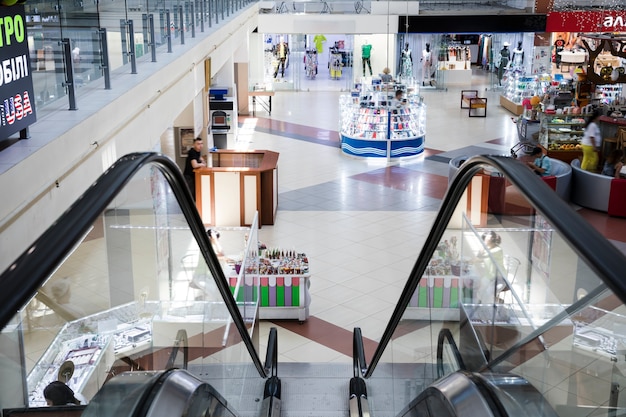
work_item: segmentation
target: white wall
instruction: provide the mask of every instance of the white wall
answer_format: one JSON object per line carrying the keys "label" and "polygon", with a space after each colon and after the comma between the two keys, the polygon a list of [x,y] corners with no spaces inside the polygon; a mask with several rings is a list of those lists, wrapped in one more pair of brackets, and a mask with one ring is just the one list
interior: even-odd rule
{"label": "white wall", "polygon": [[[0,208],[0,270],[4,270],[67,209],[69,202],[74,202],[117,158],[132,152],[149,151],[159,147],[163,133],[172,127],[179,112],[171,109],[184,109],[193,102],[204,87],[204,59],[211,56],[213,73],[232,62],[233,51],[247,41],[248,36],[257,25],[258,11],[252,6],[220,27],[209,37],[202,40],[141,83],[136,83],[119,96],[112,97],[111,90],[99,90],[91,93],[88,100],[97,100],[105,103],[101,110],[82,121],[66,132],[56,133],[54,120],[47,120],[40,114],[40,121],[30,128],[34,142],[38,135],[53,135],[57,138],[0,176],[0,189],[4,191]],[[74,113],[59,113],[58,117],[73,117]]]}

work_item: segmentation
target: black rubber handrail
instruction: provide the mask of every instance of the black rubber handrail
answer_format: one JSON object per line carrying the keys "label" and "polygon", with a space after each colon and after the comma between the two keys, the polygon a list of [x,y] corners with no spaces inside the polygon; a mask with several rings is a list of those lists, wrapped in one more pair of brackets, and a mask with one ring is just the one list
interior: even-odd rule
{"label": "black rubber handrail", "polygon": [[459,169],[447,191],[427,239],[411,272],[391,317],[365,374],[365,378],[370,377],[384,353],[432,257],[466,188],[473,177],[487,165],[495,168],[511,183],[516,186],[526,199],[569,244],[591,269],[614,293],[622,302],[626,304],[626,280],[622,278],[626,257],[621,252],[577,213],[537,176],[528,169],[526,165],[511,157],[483,155],[469,158]]}
{"label": "black rubber handrail", "polygon": [[367,370],[367,366],[361,329],[355,326],[353,334],[353,377],[363,376]]}
{"label": "black rubber handrail", "polygon": [[277,344],[278,342],[277,329],[271,326],[268,338],[268,343],[266,353],[266,359],[264,367],[265,373],[269,376],[277,376],[278,358],[278,348]]}
{"label": "black rubber handrail", "polygon": [[179,329],[178,331],[167,363],[165,369],[169,369],[174,367],[177,355],[182,347],[183,353],[183,369],[187,369],[188,365],[189,351],[188,338],[187,333],[185,329]]}
{"label": "black rubber handrail", "polygon": [[210,271],[214,277],[218,288],[236,327],[261,377],[267,376],[249,335],[238,307],[230,292],[229,286],[218,259],[211,246],[203,224],[182,174],[177,165],[166,156],[152,152],[129,154],[119,159],[108,169],[51,225],[0,277],[4,289],[0,294],[0,328],[4,328],[16,314],[30,299],[49,276],[64,260],[79,240],[88,232],[90,227],[137,172],[147,165],[152,165],[158,168],[169,184]]}
{"label": "black rubber handrail", "polygon": [[437,362],[437,372],[439,378],[445,376],[443,362],[443,358],[444,344],[447,343],[451,348],[454,358],[456,361],[458,366],[458,370],[465,371],[466,369],[462,356],[458,348],[453,336],[451,332],[448,328],[444,328],[439,331],[436,356]]}

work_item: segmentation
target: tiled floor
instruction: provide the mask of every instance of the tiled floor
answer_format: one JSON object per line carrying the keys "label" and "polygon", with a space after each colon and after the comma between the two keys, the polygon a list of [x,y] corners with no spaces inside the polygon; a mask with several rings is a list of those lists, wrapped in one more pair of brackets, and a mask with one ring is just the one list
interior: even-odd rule
{"label": "tiled floor", "polygon": [[[231,147],[251,149],[268,149],[280,153],[278,175],[279,192],[277,218],[274,226],[263,226],[259,232],[260,239],[269,247],[293,248],[309,255],[311,274],[311,294],[310,317],[306,322],[269,320],[261,323],[261,353],[270,327],[279,329],[279,362],[333,362],[348,363],[352,361],[352,332],[355,326],[362,328],[367,356],[372,354],[395,307],[403,287],[428,234],[447,188],[449,159],[459,155],[508,154],[518,140],[516,126],[510,113],[498,105],[499,92],[488,88],[488,77],[476,74],[472,87],[484,92],[490,103],[487,118],[468,118],[466,110],[459,109],[460,87],[449,87],[447,91],[427,90],[422,92],[427,108],[426,151],[419,157],[387,165],[384,161],[362,160],[342,155],[338,138],[339,91],[280,92],[276,94],[271,115],[260,111],[253,117],[240,117],[239,139]],[[438,327],[415,329],[410,342],[399,338],[396,342],[404,348],[396,350],[418,362],[428,362],[435,354]],[[626,221],[588,210],[580,210],[581,214],[606,236],[626,251]],[[31,359],[36,360],[46,346],[38,342],[53,336],[32,333],[26,343],[34,348]],[[90,260],[90,269],[98,270],[98,263]],[[412,345],[416,339],[424,342],[419,346]],[[102,239],[97,239],[92,245],[102,244]]]}
{"label": "tiled floor", "polygon": [[[294,247],[308,254],[311,264],[311,318],[304,324],[276,321],[263,323],[264,333],[271,326],[278,327],[280,344],[289,348],[280,350],[282,361],[350,361],[352,353],[350,333],[355,326],[361,327],[369,348],[380,338],[412,266],[422,246],[447,187],[448,160],[459,155],[492,154],[508,154],[518,140],[515,123],[511,114],[497,104],[500,92],[490,89],[488,77],[475,70],[473,86],[490,99],[487,118],[468,118],[466,111],[459,108],[460,87],[449,87],[447,91],[423,90],[424,101],[428,107],[426,150],[422,156],[390,165],[380,161],[359,160],[343,155],[339,149],[338,134],[338,91],[279,92],[274,99],[272,115],[258,112],[255,117],[240,117],[240,123],[254,127],[254,133],[241,134],[237,146],[245,148],[269,149],[280,152],[279,167],[279,200],[276,224],[260,229],[260,238],[269,246]],[[626,221],[583,209],[580,213],[618,245],[626,241]]]}

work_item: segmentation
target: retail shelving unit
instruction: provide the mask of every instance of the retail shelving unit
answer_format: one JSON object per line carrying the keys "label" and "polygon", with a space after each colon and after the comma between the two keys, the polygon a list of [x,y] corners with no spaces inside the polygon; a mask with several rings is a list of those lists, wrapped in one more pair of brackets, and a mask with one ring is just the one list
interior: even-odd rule
{"label": "retail shelving unit", "polygon": [[503,82],[503,92],[500,98],[500,105],[505,108],[515,115],[519,115],[523,113],[523,108],[522,103],[525,98],[529,99],[536,95],[542,96],[546,91],[550,83],[549,78],[534,76],[519,76],[515,74],[510,74]]}
{"label": "retail shelving unit", "polygon": [[348,96],[342,96],[340,100],[341,114],[340,126],[341,146],[342,152],[348,155],[362,157],[396,159],[418,155],[423,152],[425,139],[425,119],[426,107],[419,95],[409,93],[406,104],[397,107],[393,105],[393,98],[395,90],[401,86],[391,86],[381,91],[371,90],[358,93]]}

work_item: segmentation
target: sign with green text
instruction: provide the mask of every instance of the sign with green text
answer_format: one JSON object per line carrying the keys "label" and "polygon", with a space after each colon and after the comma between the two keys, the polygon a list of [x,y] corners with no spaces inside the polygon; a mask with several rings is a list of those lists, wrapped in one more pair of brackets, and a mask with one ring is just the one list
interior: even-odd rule
{"label": "sign with green text", "polygon": [[36,119],[33,86],[31,72],[28,42],[25,21],[25,10],[23,4],[10,7],[0,7],[0,138],[6,138],[34,123]]}

